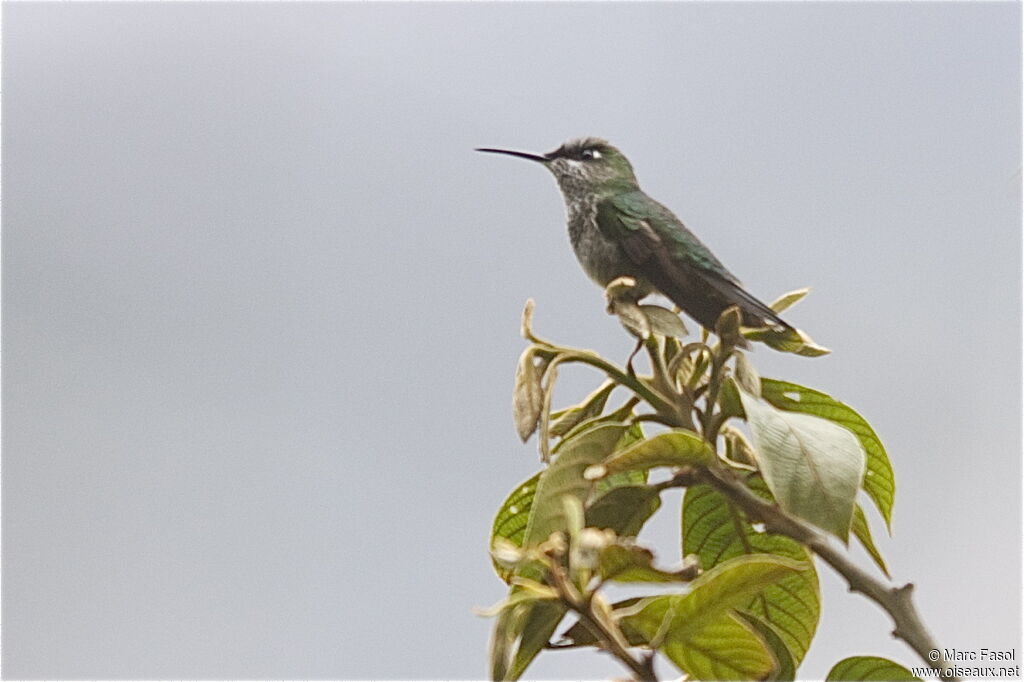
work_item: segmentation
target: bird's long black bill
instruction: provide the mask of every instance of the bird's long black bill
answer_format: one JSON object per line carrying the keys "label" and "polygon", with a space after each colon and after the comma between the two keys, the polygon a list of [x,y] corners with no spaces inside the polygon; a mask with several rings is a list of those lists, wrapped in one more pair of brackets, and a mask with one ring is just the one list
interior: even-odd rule
{"label": "bird's long black bill", "polygon": [[475,151],[482,152],[502,154],[513,156],[526,159],[533,161],[544,163],[549,160],[543,156],[530,153],[494,148],[476,148]]}

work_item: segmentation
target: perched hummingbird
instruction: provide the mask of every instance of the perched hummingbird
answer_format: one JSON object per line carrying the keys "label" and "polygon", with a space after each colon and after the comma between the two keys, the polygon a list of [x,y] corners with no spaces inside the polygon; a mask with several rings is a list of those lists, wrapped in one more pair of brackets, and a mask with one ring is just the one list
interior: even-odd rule
{"label": "perched hummingbird", "polygon": [[478,148],[477,151],[504,154],[542,163],[555,177],[565,199],[569,237],[576,256],[589,277],[603,287],[619,277],[628,276],[637,280],[636,300],[656,291],[664,295],[707,329],[713,330],[721,313],[730,306],[739,306],[744,327],[764,327],[786,335],[798,333],[770,308],[745,290],[740,283],[696,236],[667,208],[644,193],[639,186],[630,162],[618,149],[602,139],[587,137],[567,142],[554,151],[543,155],[493,148]]}

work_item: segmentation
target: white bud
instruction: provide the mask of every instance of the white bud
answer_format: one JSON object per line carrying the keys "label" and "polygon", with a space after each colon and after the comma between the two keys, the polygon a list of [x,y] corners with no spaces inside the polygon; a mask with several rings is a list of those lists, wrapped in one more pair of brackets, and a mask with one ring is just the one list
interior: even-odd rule
{"label": "white bud", "polygon": [[615,533],[610,530],[600,530],[589,526],[580,531],[574,559],[575,567],[592,569],[596,567],[601,551],[615,541]]}
{"label": "white bud", "polygon": [[491,554],[495,562],[504,568],[510,569],[515,567],[522,560],[523,554],[520,548],[510,541],[504,538],[497,538],[491,548]]}

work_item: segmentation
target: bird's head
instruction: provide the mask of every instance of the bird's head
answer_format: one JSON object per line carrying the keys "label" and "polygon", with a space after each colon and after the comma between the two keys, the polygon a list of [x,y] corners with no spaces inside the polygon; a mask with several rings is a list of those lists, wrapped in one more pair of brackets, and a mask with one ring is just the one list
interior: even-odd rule
{"label": "bird's head", "polygon": [[568,141],[555,150],[543,155],[492,148],[481,148],[476,151],[506,154],[542,163],[552,172],[564,194],[568,196],[583,193],[592,193],[600,195],[612,194],[636,189],[638,185],[631,165],[626,157],[616,148],[603,139],[587,137]]}

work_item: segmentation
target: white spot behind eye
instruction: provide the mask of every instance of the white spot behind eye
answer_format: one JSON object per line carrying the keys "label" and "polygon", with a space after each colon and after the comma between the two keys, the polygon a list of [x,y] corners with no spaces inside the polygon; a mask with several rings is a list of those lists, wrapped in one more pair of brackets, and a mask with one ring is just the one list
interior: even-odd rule
{"label": "white spot behind eye", "polygon": [[597,159],[601,158],[601,154],[599,151],[595,150],[591,150],[591,158],[596,159]]}

